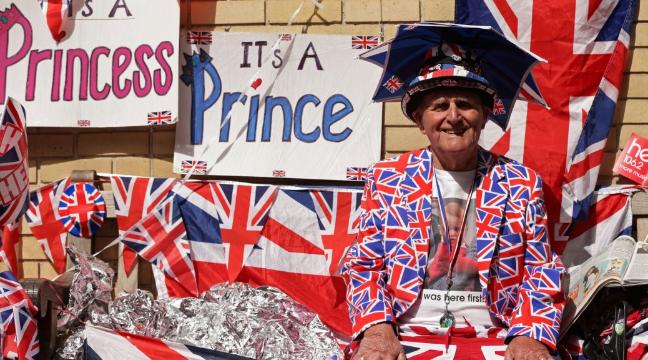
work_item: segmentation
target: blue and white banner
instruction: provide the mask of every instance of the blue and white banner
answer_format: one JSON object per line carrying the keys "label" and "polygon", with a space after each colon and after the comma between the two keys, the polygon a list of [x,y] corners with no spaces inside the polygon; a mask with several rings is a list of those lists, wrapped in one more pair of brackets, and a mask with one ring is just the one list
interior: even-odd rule
{"label": "blue and white banner", "polygon": [[382,105],[371,100],[381,69],[357,56],[379,43],[377,36],[350,36],[255,33],[230,33],[188,32],[181,38],[180,117],[177,127],[174,170],[179,173],[187,172],[214,175],[343,180],[362,180],[362,170],[380,158],[382,115]]}

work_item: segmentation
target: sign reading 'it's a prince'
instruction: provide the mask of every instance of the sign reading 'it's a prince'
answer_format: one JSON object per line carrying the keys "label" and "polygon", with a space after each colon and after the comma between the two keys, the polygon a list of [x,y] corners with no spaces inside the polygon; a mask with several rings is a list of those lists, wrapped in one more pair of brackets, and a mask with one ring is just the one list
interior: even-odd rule
{"label": "sign reading 'it's a prince'", "polygon": [[353,36],[255,33],[218,33],[190,31],[182,36],[182,50],[180,84],[180,119],[177,127],[174,166],[176,172],[214,175],[343,180],[363,180],[363,169],[379,159],[381,143],[382,105],[371,100],[381,72],[380,67],[360,59],[358,55],[379,44],[379,36]]}
{"label": "sign reading 'it's a prince'", "polygon": [[153,2],[133,0],[107,0],[97,1],[69,0],[69,8],[60,14],[64,20],[66,36],[59,42],[53,39],[47,26],[46,18],[37,0],[0,0],[0,108],[8,95],[25,105],[29,126],[102,127],[147,125],[173,123],[177,113],[178,89],[177,78],[178,58],[179,6],[177,0],[157,0]]}

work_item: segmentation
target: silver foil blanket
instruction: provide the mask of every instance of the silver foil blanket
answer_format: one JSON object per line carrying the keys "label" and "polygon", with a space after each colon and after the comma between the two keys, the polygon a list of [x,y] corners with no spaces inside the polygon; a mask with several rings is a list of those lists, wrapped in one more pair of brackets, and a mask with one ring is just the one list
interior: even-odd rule
{"label": "silver foil blanket", "polygon": [[255,359],[340,359],[339,347],[333,335],[317,316],[276,289],[268,287],[255,288],[241,283],[217,285],[200,298],[175,298],[163,300],[154,300],[152,294],[141,290],[110,300],[113,274],[107,264],[90,256],[77,253],[72,257],[75,264],[75,273],[70,290],[69,314],[62,316],[59,322],[59,333],[65,339],[57,351],[57,359],[83,359],[83,334],[80,320],[89,321],[99,326],[239,355]]}

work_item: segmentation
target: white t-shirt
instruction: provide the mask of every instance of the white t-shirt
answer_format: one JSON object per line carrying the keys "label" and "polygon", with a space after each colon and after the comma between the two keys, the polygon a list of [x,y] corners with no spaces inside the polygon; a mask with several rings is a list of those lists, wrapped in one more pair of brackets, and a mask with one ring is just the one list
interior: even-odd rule
{"label": "white t-shirt", "polygon": [[[407,329],[409,324],[440,330],[439,321],[445,310],[445,300],[447,288],[447,274],[451,259],[451,253],[454,249],[465,208],[468,206],[460,250],[453,270],[451,290],[448,295],[450,299],[448,310],[455,316],[455,326],[460,327],[470,326],[484,328],[493,327],[496,320],[492,319],[485,303],[478,275],[477,260],[475,206],[475,191],[467,205],[467,199],[475,178],[475,171],[444,171],[435,169],[435,175],[437,179],[433,180],[432,203],[432,216],[430,236],[430,247],[422,293],[407,313],[398,320],[402,329]],[[436,185],[438,181],[443,199],[452,247],[450,252],[442,237],[443,227],[439,215]]]}

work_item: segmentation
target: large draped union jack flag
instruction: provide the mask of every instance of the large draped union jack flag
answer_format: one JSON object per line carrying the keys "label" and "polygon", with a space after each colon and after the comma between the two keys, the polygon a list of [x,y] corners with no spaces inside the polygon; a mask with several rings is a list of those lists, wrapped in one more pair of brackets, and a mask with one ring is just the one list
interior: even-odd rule
{"label": "large draped union jack flag", "polygon": [[482,136],[483,145],[491,150],[522,162],[540,173],[543,178],[549,218],[554,227],[552,233],[555,249],[561,253],[567,241],[572,238],[565,225],[586,218],[594,197],[594,192],[616,103],[621,89],[625,62],[629,50],[630,32],[635,13],[636,0],[597,1],[578,0],[566,2],[561,0],[533,0],[518,2],[487,0],[456,0],[457,22],[475,25],[489,25],[518,42],[525,48],[548,60],[547,64],[538,64],[532,72],[550,108],[524,102],[517,102],[507,128],[502,130],[490,123]]}
{"label": "large draped union jack flag", "polygon": [[259,238],[269,211],[274,202],[277,186],[220,183],[213,183],[213,188],[215,195],[215,203],[219,221],[219,232],[227,254],[227,259],[228,278],[230,282],[234,281],[240,272],[245,261],[252,251]]}
{"label": "large draped union jack flag", "polygon": [[326,254],[329,271],[331,275],[339,274],[339,268],[340,262],[355,239],[358,230],[360,217],[360,206],[362,194],[360,191],[356,191],[342,190],[338,191],[324,190],[311,190],[311,196],[313,199],[314,209],[317,215],[319,227],[321,232],[322,244]]}

